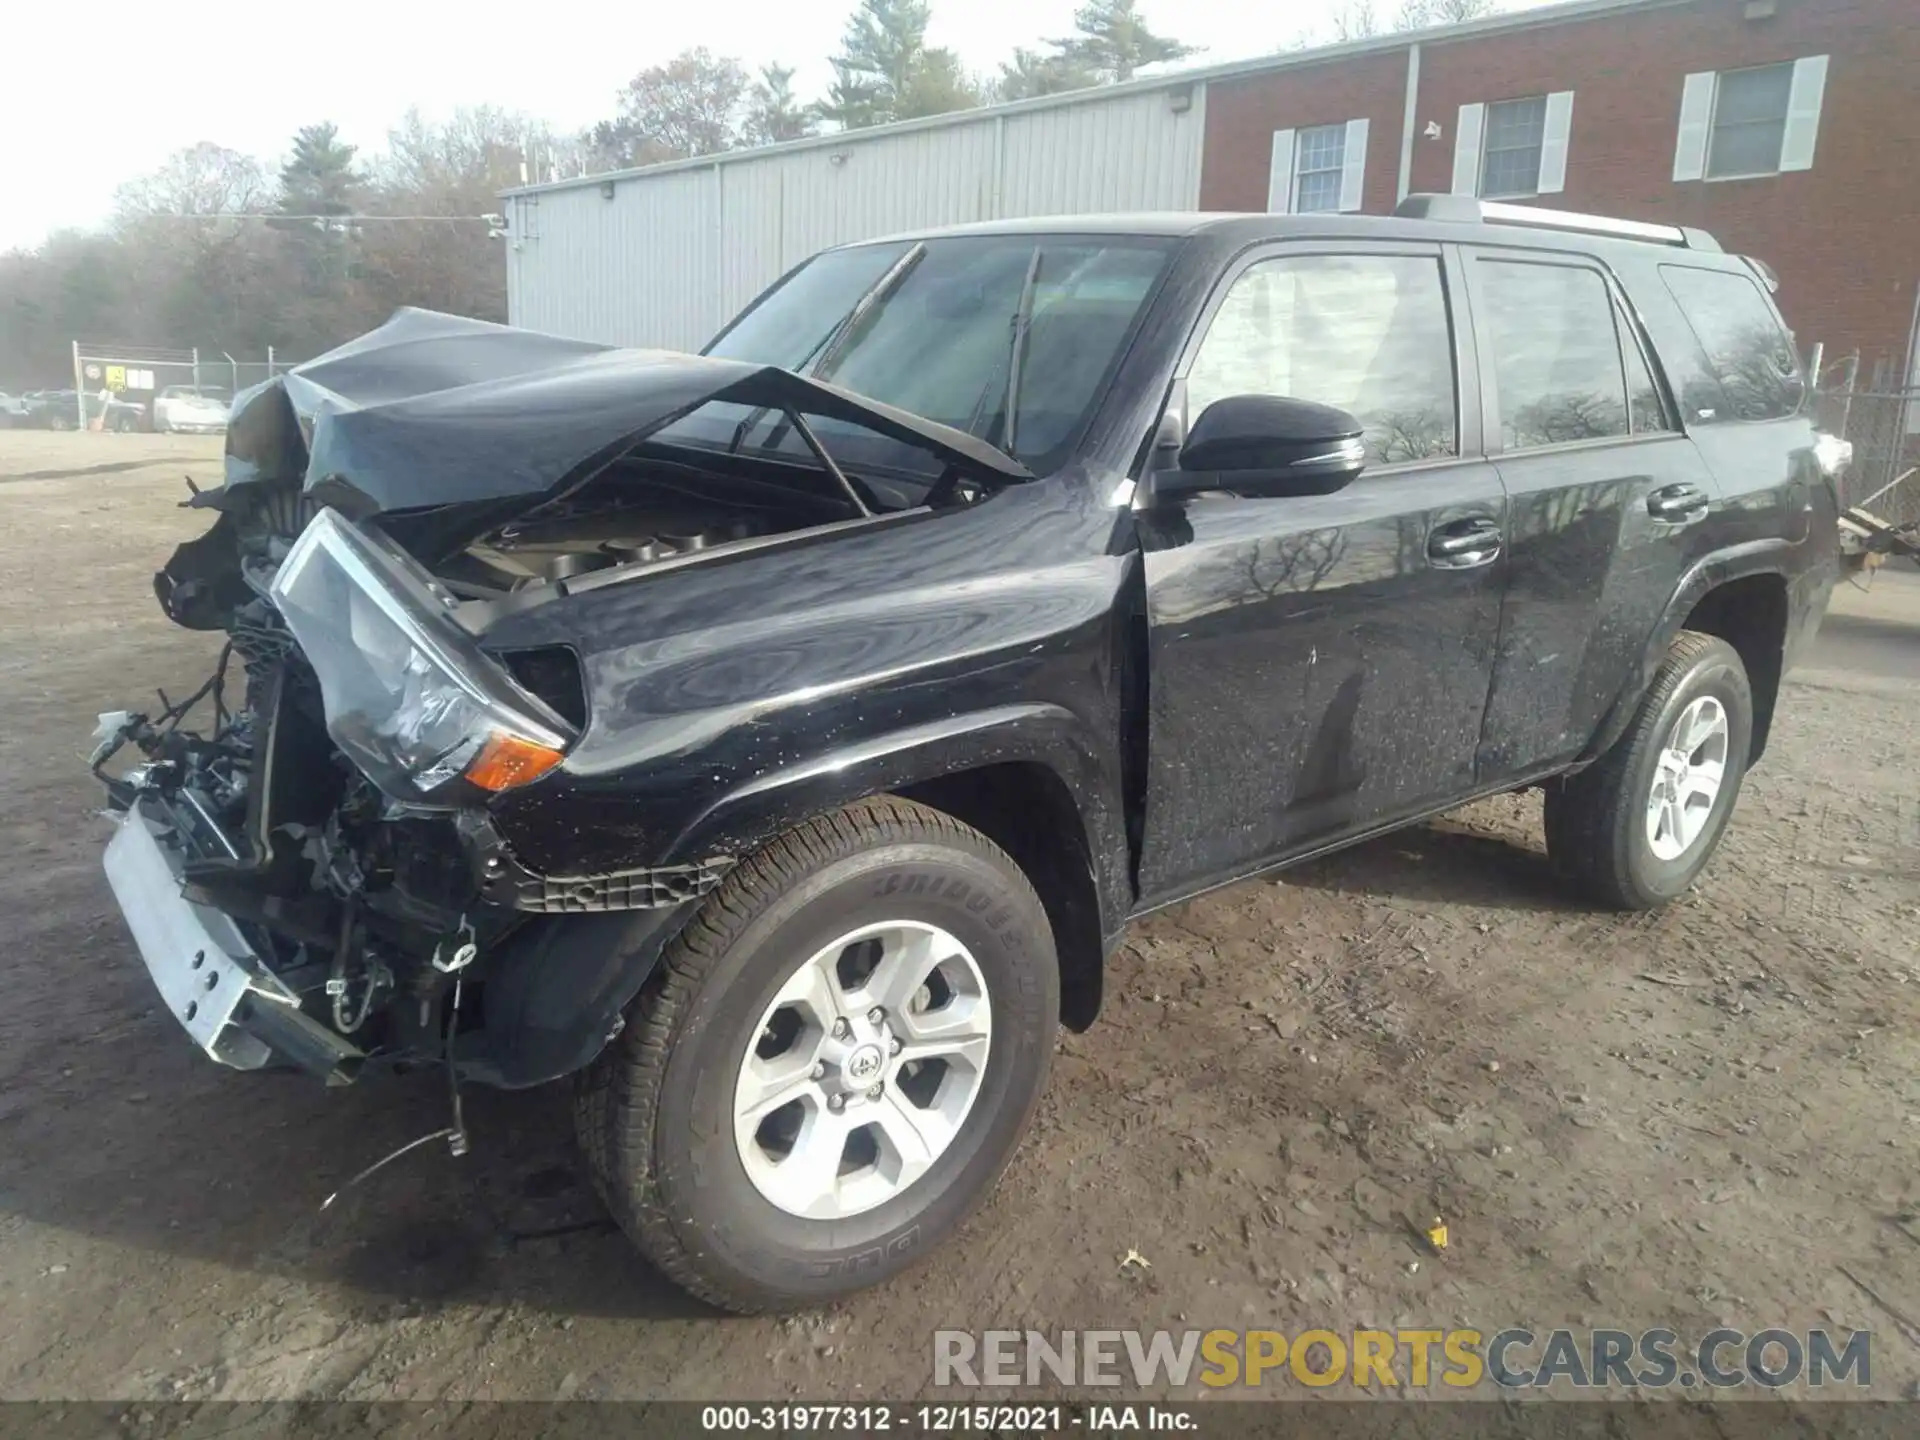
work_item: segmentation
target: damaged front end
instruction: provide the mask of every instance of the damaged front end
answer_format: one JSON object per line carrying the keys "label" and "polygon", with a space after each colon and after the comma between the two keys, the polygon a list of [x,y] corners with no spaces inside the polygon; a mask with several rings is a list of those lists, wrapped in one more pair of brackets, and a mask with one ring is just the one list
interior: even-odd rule
{"label": "damaged front end", "polygon": [[[665,941],[728,868],[726,857],[697,855],[674,864],[527,865],[497,827],[502,797],[560,779],[590,719],[580,653],[570,642],[504,652],[487,647],[488,620],[797,533],[869,524],[881,508],[822,448],[800,411],[828,415],[934,455],[938,468],[918,509],[963,505],[1025,471],[971,438],[770,367],[648,352],[618,352],[446,317],[405,311],[385,328],[239,398],[229,427],[225,484],[187,502],[216,516],[208,533],[181,546],[154,580],[159,603],[178,625],[226,635],[215,673],[198,691],[149,712],[102,715],[93,761],[119,825],[106,856],[107,875],[161,996],[212,1058],[242,1070],[289,1064],[343,1084],[371,1064],[447,1062],[457,1076],[508,1087],[541,1083],[584,1066],[609,1038]],[[732,444],[662,443],[659,432],[716,403]],[[786,450],[749,455],[738,438],[767,416]]]}

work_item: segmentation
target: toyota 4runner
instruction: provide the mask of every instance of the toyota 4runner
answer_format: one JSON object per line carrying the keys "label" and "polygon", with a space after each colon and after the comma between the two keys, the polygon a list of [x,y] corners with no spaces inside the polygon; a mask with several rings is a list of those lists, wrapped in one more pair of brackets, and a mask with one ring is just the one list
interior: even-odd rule
{"label": "toyota 4runner", "polygon": [[1847,451],[1806,417],[1805,379],[1764,269],[1693,231],[1419,196],[1392,218],[1169,215],[1002,223],[854,245],[815,256],[772,286],[700,355],[620,350],[417,311],[246,394],[233,406],[223,484],[189,500],[213,519],[155,578],[170,618],[225,637],[214,678],[159,713],[103,715],[95,761],[118,819],[105,870],[160,994],[196,1043],[229,1067],[300,1066],[336,1084],[398,1064],[445,1065],[454,1083],[523,1088],[571,1075],[587,1168],[618,1221],[663,1272],[721,1307],[809,1305],[891,1276],[955,1229],[1008,1162],[1044,1087],[1056,1028],[1094,1021],[1106,960],[1135,916],[1499,791],[1542,786],[1551,859],[1598,904],[1644,909],[1681,895],[1705,866],[1766,743],[1782,675],[1819,622],[1836,570],[1836,477]]}

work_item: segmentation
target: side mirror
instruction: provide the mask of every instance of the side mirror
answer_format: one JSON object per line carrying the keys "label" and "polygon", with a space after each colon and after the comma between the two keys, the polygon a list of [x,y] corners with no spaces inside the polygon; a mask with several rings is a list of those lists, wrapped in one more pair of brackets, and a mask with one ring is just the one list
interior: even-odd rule
{"label": "side mirror", "polygon": [[1215,490],[1253,496],[1304,496],[1332,494],[1361,475],[1366,460],[1361,422],[1343,410],[1319,403],[1275,396],[1250,394],[1223,398],[1209,405],[1193,424],[1178,454],[1178,469],[1155,474],[1153,489],[1156,500]]}

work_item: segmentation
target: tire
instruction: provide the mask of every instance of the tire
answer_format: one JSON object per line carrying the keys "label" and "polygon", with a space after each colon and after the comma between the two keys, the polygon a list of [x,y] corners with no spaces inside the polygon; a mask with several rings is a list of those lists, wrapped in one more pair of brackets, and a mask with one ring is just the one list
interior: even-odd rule
{"label": "tire", "polygon": [[[1651,910],[1685,893],[1716,850],[1736,803],[1750,752],[1754,708],[1749,678],[1738,652],[1723,639],[1685,630],[1674,641],[1626,733],[1597,763],[1546,788],[1545,827],[1548,852],[1556,868],[1599,903],[1625,910]],[[1670,745],[1684,746],[1712,725],[1715,705],[1724,724],[1724,738],[1708,738],[1689,752],[1690,770],[1677,778],[1670,767],[1665,778],[1685,792],[1718,762],[1721,772],[1710,803],[1681,806],[1688,815],[1676,831],[1672,810],[1663,820],[1654,819],[1654,788]],[[1683,717],[1692,717],[1695,730],[1680,737],[1675,728]]]}
{"label": "tire", "polygon": [[[1026,1130],[1049,1071],[1059,1006],[1059,976],[1052,933],[1040,900],[1018,867],[984,836],[941,812],[881,796],[803,824],[736,866],[669,946],[615,1041],[577,1081],[575,1119],[593,1182],[625,1231],[654,1265],[680,1286],[722,1309],[745,1313],[815,1306],[883,1281],[922,1258],[959,1226],[988,1193]],[[894,931],[958,942],[964,957],[938,963],[924,981],[906,981],[910,1016],[859,1007],[886,991],[877,960],[868,980],[857,980],[861,955],[889,955]],[[931,1076],[937,1087],[932,1115],[945,1115],[958,1092],[971,1096],[926,1169],[901,1185],[898,1153],[883,1149],[917,1082]],[[775,1202],[787,1173],[765,1162],[784,1122],[791,1132],[789,1159],[809,1134],[823,1136],[827,1206],[844,1194],[867,1199],[815,1217]],[[788,1064],[807,1094],[737,1131],[734,1101],[750,1064]],[[910,1065],[918,1027],[958,1002],[948,1025],[991,1025],[975,1064],[959,1057]],[[829,975],[826,998],[860,1027],[883,1015],[894,1032],[853,1029],[849,1041],[835,1041],[806,1009],[776,1009],[804,976]],[[840,1127],[874,1120],[842,1142],[822,1120],[831,1105]],[[866,1068],[886,1053],[888,1033],[908,1036],[879,1073]],[[838,1043],[843,1064],[806,1064]],[[920,968],[903,959],[885,973],[897,981]],[[865,928],[885,931],[880,940],[843,941]],[[765,1062],[749,1058],[775,1043],[787,1047]]]}
{"label": "tire", "polygon": [[56,431],[66,431],[74,428],[74,422],[66,415],[56,412],[49,418],[49,428]]}

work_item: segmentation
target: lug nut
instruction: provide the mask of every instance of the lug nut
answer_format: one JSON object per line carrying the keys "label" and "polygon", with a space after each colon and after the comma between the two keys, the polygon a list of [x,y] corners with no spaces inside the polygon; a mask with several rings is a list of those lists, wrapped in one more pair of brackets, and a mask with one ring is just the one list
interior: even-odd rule
{"label": "lug nut", "polygon": [[828,1102],[828,1109],[836,1114],[844,1110],[846,1101],[843,1095],[836,1094],[829,1097]]}
{"label": "lug nut", "polygon": [[900,1054],[903,1048],[903,1041],[896,1036],[891,1038],[890,1043],[890,1053],[894,1055]]}
{"label": "lug nut", "polygon": [[878,1025],[884,1022],[887,1013],[880,1007],[875,1007],[869,1010],[867,1017],[872,1024]]}
{"label": "lug nut", "polygon": [[850,1023],[844,1018],[836,1018],[832,1027],[832,1033],[835,1038],[843,1039],[848,1038],[851,1032]]}
{"label": "lug nut", "polygon": [[816,1081],[825,1077],[827,1066],[822,1062],[816,1062],[812,1068],[811,1073],[811,1078]]}
{"label": "lug nut", "polygon": [[884,1090],[884,1083],[877,1083],[867,1091],[867,1097],[871,1100],[878,1100],[882,1097]]}

